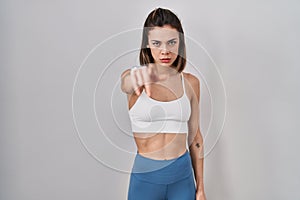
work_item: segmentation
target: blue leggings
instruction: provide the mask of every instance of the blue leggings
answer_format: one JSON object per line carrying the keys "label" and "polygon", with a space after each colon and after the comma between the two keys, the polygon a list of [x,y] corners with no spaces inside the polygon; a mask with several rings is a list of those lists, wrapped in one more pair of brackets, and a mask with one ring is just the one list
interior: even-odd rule
{"label": "blue leggings", "polygon": [[190,155],[187,150],[185,153],[177,158],[169,160],[156,160],[144,157],[137,153],[132,170],[130,178],[128,193],[128,200],[195,200],[195,192],[196,192],[194,179],[192,165]]}

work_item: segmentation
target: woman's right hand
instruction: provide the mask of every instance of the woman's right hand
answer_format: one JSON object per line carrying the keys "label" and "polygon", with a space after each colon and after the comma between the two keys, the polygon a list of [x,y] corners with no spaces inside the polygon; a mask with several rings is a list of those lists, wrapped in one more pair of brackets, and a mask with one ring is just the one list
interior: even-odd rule
{"label": "woman's right hand", "polygon": [[130,72],[131,79],[133,88],[137,96],[138,94],[138,97],[141,93],[144,87],[147,94],[149,97],[151,94],[151,84],[156,82],[166,80],[168,77],[168,75],[164,74],[159,74],[156,65],[151,63],[152,64],[148,64],[148,66],[140,66],[132,68]]}

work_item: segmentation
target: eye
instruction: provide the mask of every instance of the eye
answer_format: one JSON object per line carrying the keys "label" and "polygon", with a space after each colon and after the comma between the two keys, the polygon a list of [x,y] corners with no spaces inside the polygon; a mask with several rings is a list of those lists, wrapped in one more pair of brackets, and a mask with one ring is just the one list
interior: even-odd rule
{"label": "eye", "polygon": [[176,44],[177,42],[174,40],[170,41],[167,43],[172,46]]}
{"label": "eye", "polygon": [[161,42],[156,41],[152,42],[153,45],[157,47],[158,45],[159,47],[160,43]]}

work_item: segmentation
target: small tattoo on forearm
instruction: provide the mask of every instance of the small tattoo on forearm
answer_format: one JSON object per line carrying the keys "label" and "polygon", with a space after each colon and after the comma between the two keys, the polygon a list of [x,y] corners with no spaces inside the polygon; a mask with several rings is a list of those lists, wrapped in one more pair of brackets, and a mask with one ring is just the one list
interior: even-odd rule
{"label": "small tattoo on forearm", "polygon": [[200,144],[198,142],[196,145],[197,148],[200,148]]}

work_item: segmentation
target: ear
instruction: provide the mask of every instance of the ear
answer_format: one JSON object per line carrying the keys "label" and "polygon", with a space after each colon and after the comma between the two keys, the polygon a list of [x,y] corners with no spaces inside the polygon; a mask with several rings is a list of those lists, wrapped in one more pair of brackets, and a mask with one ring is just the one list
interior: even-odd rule
{"label": "ear", "polygon": [[149,48],[149,45],[146,45],[147,48]]}

